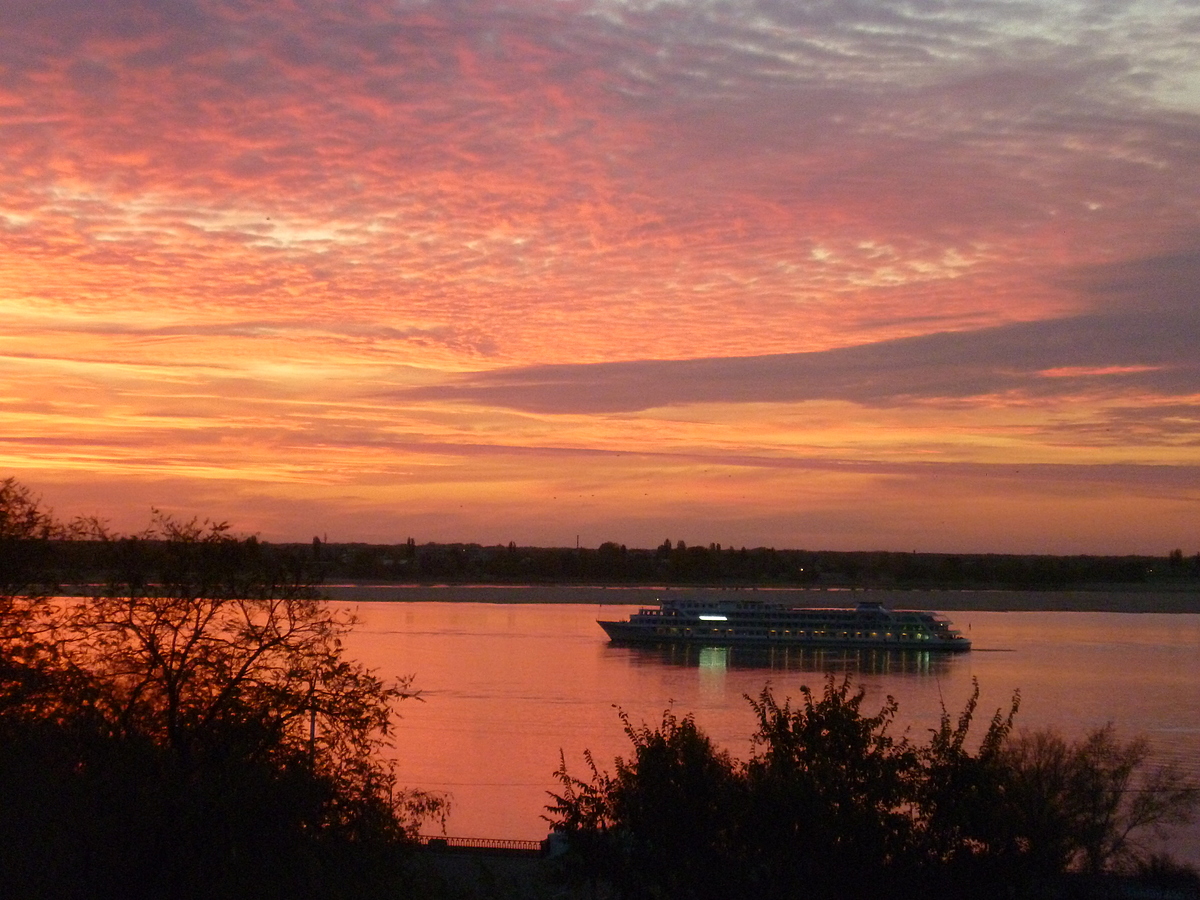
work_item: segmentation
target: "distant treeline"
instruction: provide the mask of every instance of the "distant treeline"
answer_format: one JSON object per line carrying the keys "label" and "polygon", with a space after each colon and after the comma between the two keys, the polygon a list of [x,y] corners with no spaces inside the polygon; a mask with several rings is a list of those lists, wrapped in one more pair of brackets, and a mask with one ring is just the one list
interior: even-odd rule
{"label": "distant treeline", "polygon": [[411,539],[397,546],[314,541],[310,547],[289,544],[290,553],[306,554],[321,567],[327,580],[362,580],[404,582],[662,584],[901,587],[1014,588],[1062,588],[1127,584],[1164,585],[1200,579],[1200,554],[1187,558],[1178,549],[1163,557],[1139,556],[1076,556],[818,551],[693,545],[667,540],[655,549],[630,548],[610,541],[595,548],[548,548],[499,545],[417,543]]}
{"label": "distant treeline", "polygon": [[[1200,554],[1188,557],[1177,549],[1165,556],[1067,556],[995,554],[957,554],[875,551],[820,551],[692,545],[667,540],[655,549],[631,548],[608,541],[597,548],[549,548],[500,545],[417,543],[412,539],[397,545],[325,542],[315,538],[311,544],[258,544],[261,553],[287,558],[327,581],[370,581],[403,583],[588,584],[756,585],[803,587],[851,587],[1062,589],[1119,585],[1182,586],[1200,581]],[[97,566],[101,548],[88,540],[61,541],[56,550],[65,579],[87,581]]]}

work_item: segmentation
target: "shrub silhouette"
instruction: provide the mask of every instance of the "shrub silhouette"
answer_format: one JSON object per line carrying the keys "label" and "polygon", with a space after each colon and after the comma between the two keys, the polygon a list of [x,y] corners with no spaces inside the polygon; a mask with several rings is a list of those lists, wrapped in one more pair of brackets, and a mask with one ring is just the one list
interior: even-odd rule
{"label": "shrub silhouette", "polygon": [[792,896],[803,893],[844,897],[893,891],[899,863],[911,853],[914,823],[908,812],[913,803],[918,760],[915,750],[904,740],[888,733],[898,707],[890,696],[877,714],[868,716],[860,712],[865,690],[852,691],[848,679],[836,684],[831,678],[818,698],[805,686],[799,706],[778,702],[767,687],[750,703],[760,724],[753,738],[755,753],[742,770],[750,802],[742,829],[743,847],[761,881],[760,891],[771,896]]}
{"label": "shrub silhouette", "polygon": [[[680,719],[667,710],[659,727],[634,726],[624,711],[620,714],[634,753],[629,760],[617,759],[612,776],[600,771],[588,753],[591,780],[584,781],[568,775],[564,759],[557,774],[565,789],[549,809],[559,816],[554,827],[570,835],[580,875],[594,882],[614,881],[621,896],[631,898],[728,896],[737,885],[732,884],[735,812],[742,805],[744,792],[732,759],[717,749],[689,715]],[[687,860],[685,865],[664,865],[667,860]]]}
{"label": "shrub silhouette", "polygon": [[556,775],[563,789],[547,807],[552,828],[567,838],[562,870],[569,879],[606,884],[618,897],[727,898],[973,898],[1058,896],[1070,876],[1157,870],[1179,873],[1170,861],[1148,856],[1135,835],[1187,820],[1198,802],[1197,788],[1172,766],[1150,767],[1144,741],[1119,742],[1107,727],[1072,743],[1051,731],[1013,734],[1018,695],[1007,710],[996,710],[978,743],[969,740],[979,698],[978,684],[957,718],[946,712],[924,746],[890,732],[898,705],[890,696],[873,716],[861,711],[866,692],[830,675],[821,694],[802,687],[800,703],[778,702],[768,684],[757,698],[747,698],[758,720],[750,759],[740,764],[712,745],[690,716],[679,719],[669,710],[658,727],[635,726],[622,714],[634,754],[616,760],[614,775],[603,770],[585,753],[590,775],[582,780],[569,772],[564,759]]}

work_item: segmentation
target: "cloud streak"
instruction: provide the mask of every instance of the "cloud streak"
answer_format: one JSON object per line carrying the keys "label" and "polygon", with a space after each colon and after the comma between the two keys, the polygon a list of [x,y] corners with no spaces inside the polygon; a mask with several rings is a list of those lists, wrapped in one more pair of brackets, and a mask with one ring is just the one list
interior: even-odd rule
{"label": "cloud streak", "polygon": [[1136,314],[1086,316],[996,327],[968,332],[942,333],[811,353],[669,361],[654,360],[580,365],[537,366],[476,372],[446,384],[413,389],[398,397],[500,406],[536,412],[581,414],[634,411],[696,403],[791,403],[818,400],[839,400],[868,405],[895,406],[918,400],[960,400],[1007,394],[1029,397],[1052,394],[1062,396],[1096,393],[1188,397],[1200,395],[1200,363],[1195,350],[1200,337],[1200,310],[1186,310],[1165,318]]}

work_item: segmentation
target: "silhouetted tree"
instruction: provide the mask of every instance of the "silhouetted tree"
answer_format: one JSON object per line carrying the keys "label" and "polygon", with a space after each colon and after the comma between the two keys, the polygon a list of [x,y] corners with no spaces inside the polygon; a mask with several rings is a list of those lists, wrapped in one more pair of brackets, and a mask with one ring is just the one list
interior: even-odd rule
{"label": "silhouetted tree", "polygon": [[588,753],[587,760],[592,776],[587,782],[569,775],[564,759],[556,775],[564,788],[549,808],[555,829],[567,835],[578,870],[587,879],[613,882],[622,898],[695,898],[735,896],[739,887],[732,853],[742,791],[732,758],[717,749],[689,715],[679,719],[668,709],[658,727],[634,726],[625,712],[620,714],[633,751],[628,759],[617,757],[613,775],[601,772]]}
{"label": "silhouetted tree", "polygon": [[1018,735],[1002,749],[1002,758],[1008,778],[1007,809],[1025,839],[1038,872],[1079,871],[1093,876],[1105,872],[1132,872],[1150,861],[1152,853],[1139,841],[1144,833],[1160,833],[1163,829],[1189,820],[1199,799],[1196,786],[1174,765],[1148,766],[1149,746],[1141,737],[1125,742],[1118,740],[1111,725],[1090,731],[1083,739],[1071,743],[1053,731],[1042,730]]}
{"label": "silhouetted tree", "polygon": [[11,477],[0,482],[0,715],[46,695],[48,686],[54,683],[58,660],[57,646],[53,636],[54,619],[49,597],[56,589],[60,575],[55,543],[65,538],[69,533],[28,489]]}
{"label": "silhouetted tree", "polygon": [[10,477],[0,481],[0,597],[6,600],[42,594],[53,585],[54,573],[51,565],[50,542],[65,535],[65,530],[26,487]]}
{"label": "silhouetted tree", "polygon": [[1020,862],[1029,849],[1011,815],[1004,812],[1009,775],[1003,752],[1020,705],[1020,694],[1015,692],[1007,712],[996,709],[974,753],[970,748],[970,733],[978,707],[979,684],[973,681],[973,693],[956,719],[943,707],[938,728],[932,730],[929,743],[919,750],[921,763],[914,796],[915,844],[914,876],[928,891],[941,897],[1004,897],[1029,886],[1027,867]]}
{"label": "silhouetted tree", "polygon": [[893,892],[911,854],[914,823],[910,815],[915,795],[918,755],[905,739],[892,736],[889,731],[898,708],[890,695],[876,715],[863,715],[861,708],[866,689],[852,690],[848,677],[839,684],[830,676],[820,697],[802,686],[802,703],[794,707],[788,699],[778,704],[768,686],[750,703],[760,724],[753,738],[755,753],[744,769],[750,799],[743,840],[768,896],[854,897]]}
{"label": "silhouetted tree", "polygon": [[[92,525],[109,578],[92,598],[48,600],[32,590],[4,607],[0,689],[0,872],[5,898],[205,897],[330,897],[358,895],[380,878],[398,876],[397,853],[422,818],[442,812],[442,798],[398,788],[392,768],[377,754],[388,734],[394,703],[414,695],[407,681],[389,685],[343,655],[341,639],[354,622],[317,599],[305,560],[268,555],[257,541],[233,538],[223,524],[181,522],[157,514],[150,530],[133,537],[118,537]],[[35,524],[34,539],[51,535],[49,514],[29,515],[29,497],[17,491],[9,505]]]}

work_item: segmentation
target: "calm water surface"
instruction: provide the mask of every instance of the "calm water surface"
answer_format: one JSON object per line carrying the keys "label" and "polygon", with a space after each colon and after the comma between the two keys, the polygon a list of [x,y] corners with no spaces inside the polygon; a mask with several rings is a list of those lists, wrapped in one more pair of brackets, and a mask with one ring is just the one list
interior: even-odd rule
{"label": "calm water surface", "polygon": [[[408,603],[339,603],[356,611],[362,623],[348,641],[348,651],[385,676],[415,675],[424,702],[405,701],[394,747],[403,783],[452,794],[453,808],[447,830],[450,835],[538,839],[545,836],[544,809],[562,751],[572,772],[586,774],[583,751],[590,748],[602,766],[629,750],[616,709],[626,710],[636,722],[657,723],[669,705],[681,714],[689,712],[718,743],[738,757],[747,757],[754,724],[744,694],[756,695],[769,681],[778,697],[798,696],[802,684],[820,688],[825,672],[848,672],[869,691],[865,709],[872,713],[889,693],[900,705],[898,726],[920,741],[939,718],[942,703],[955,714],[969,697],[973,677],[981,684],[981,725],[1019,689],[1022,695],[1018,724],[1030,728],[1053,725],[1071,737],[1112,721],[1121,736],[1146,735],[1158,760],[1175,760],[1200,780],[1200,615],[1088,613],[955,612],[953,623],[970,636],[976,649],[967,654],[898,657],[876,652],[759,651],[713,648],[662,650],[610,646],[595,619],[625,617],[637,607],[564,604]],[[1200,864],[1200,825],[1170,841],[1170,850]]]}

